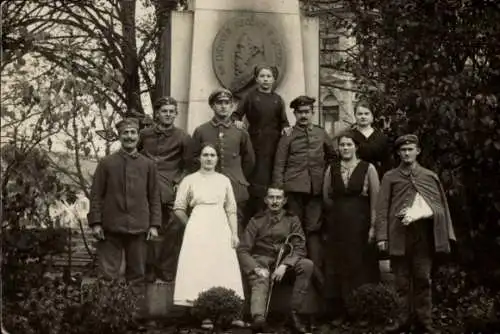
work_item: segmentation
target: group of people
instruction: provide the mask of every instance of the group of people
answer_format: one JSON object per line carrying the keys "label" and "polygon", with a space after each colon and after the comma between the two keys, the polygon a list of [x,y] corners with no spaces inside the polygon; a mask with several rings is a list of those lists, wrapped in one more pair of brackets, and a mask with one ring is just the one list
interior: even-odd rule
{"label": "group of people", "polygon": [[[99,240],[98,255],[102,275],[112,280],[119,277],[123,252],[126,260],[125,277],[132,282],[141,282],[147,277],[169,280],[175,279],[174,304],[191,307],[200,293],[218,285],[234,290],[239,297],[249,300],[253,326],[258,331],[265,325],[270,287],[289,274],[295,276],[291,301],[291,317],[294,328],[301,333],[307,332],[303,311],[304,299],[311,289],[317,289],[325,299],[331,317],[343,317],[343,304],[353,290],[366,283],[376,283],[379,279],[378,255],[380,251],[389,253],[399,295],[405,303],[400,317],[387,331],[400,331],[413,320],[412,309],[416,310],[417,320],[430,332],[434,333],[431,317],[430,274],[433,252],[448,252],[454,235],[445,195],[437,175],[417,163],[420,148],[418,138],[413,135],[401,136],[393,145],[402,163],[392,170],[390,143],[382,132],[372,127],[373,114],[362,101],[355,108],[356,125],[332,139],[321,127],[312,124],[314,97],[300,96],[289,103],[296,119],[295,125],[290,127],[283,100],[274,90],[278,72],[273,66],[257,66],[255,71],[256,88],[247,94],[234,110],[233,94],[225,89],[218,89],[209,96],[208,103],[213,112],[213,118],[195,129],[192,136],[173,125],[177,114],[177,101],[171,97],[160,98],[154,105],[155,125],[141,130],[138,119],[126,118],[116,124],[122,149],[100,160],[96,170],[92,186],[88,219],[94,234]],[[278,252],[289,235],[298,236],[291,239],[292,251],[276,264]],[[148,249],[148,241],[159,237],[163,240],[160,248]]]}

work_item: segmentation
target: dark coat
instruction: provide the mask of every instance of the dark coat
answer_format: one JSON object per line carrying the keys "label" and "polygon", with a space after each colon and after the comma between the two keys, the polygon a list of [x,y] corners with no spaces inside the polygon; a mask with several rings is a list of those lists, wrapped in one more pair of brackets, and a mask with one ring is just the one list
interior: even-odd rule
{"label": "dark coat", "polygon": [[191,144],[191,138],[184,130],[174,127],[167,130],[162,130],[157,127],[143,129],[140,133],[140,139],[139,148],[141,153],[155,162],[157,167],[161,201],[163,203],[172,203],[175,198],[174,187],[178,185],[182,179],[187,173],[191,165],[192,153],[190,152]]}
{"label": "dark coat", "polygon": [[[230,121],[223,123],[219,123],[213,118],[212,120],[201,125],[194,130],[192,143],[193,161],[198,161],[203,143],[210,143],[216,146],[220,155],[217,168],[217,171],[225,175],[230,179],[233,189],[236,201],[241,202],[247,200],[249,196],[247,188],[249,184],[247,180],[253,170],[255,162],[255,157],[253,148],[248,133],[244,130],[239,129]],[[199,162],[194,164],[193,171],[199,169]]]}
{"label": "dark coat", "polygon": [[283,187],[286,192],[294,192],[307,193],[313,195],[318,195],[322,193],[322,186],[326,165],[334,161],[336,155],[332,141],[326,132],[320,126],[312,125],[306,128],[295,125],[291,135],[283,135],[280,140],[276,155],[273,176],[273,184],[279,187]]}
{"label": "dark coat", "polygon": [[433,223],[435,251],[446,253],[450,252],[450,245],[449,240],[455,240],[455,236],[446,196],[438,177],[435,173],[417,164],[414,169],[410,172],[404,170],[399,167],[391,170],[385,174],[382,180],[377,202],[377,208],[375,228],[377,241],[389,241],[389,251],[390,255],[405,255],[405,236],[406,228],[397,216],[400,211],[411,206],[417,192],[424,198],[427,204],[432,208],[434,225]]}
{"label": "dark coat", "polygon": [[135,234],[146,232],[150,226],[160,227],[161,221],[161,209],[156,167],[153,161],[138,153],[132,155],[121,150],[103,158],[98,164],[93,179],[90,198],[90,208],[88,216],[88,225],[102,224],[104,231],[120,233]]}
{"label": "dark coat", "polygon": [[247,274],[251,273],[256,267],[266,268],[272,270],[281,247],[288,235],[292,233],[298,233],[304,239],[292,238],[292,243],[294,247],[294,251],[283,258],[282,263],[292,267],[302,258],[307,256],[305,240],[305,236],[298,217],[288,212],[283,212],[279,214],[276,220],[271,219],[272,215],[269,211],[264,211],[253,217],[249,222],[242,237],[237,251],[243,271]]}

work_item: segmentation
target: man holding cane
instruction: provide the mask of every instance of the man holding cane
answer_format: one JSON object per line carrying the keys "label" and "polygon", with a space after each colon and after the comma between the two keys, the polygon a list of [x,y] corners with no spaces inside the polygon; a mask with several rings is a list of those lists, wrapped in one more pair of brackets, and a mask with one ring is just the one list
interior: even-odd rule
{"label": "man holding cane", "polygon": [[[238,253],[243,271],[248,277],[251,288],[250,310],[253,320],[253,328],[258,331],[264,327],[266,319],[266,310],[271,281],[280,282],[287,271],[292,270],[295,276],[291,305],[292,312],[291,316],[296,332],[305,333],[306,329],[299,313],[305,297],[309,289],[311,276],[313,271],[313,262],[306,258],[306,248],[304,232],[298,217],[282,210],[286,200],[284,189],[269,188],[265,200],[268,209],[253,217],[248,224],[240,241]],[[277,257],[284,242],[290,234],[298,234],[297,238],[289,238],[293,247],[291,253],[286,255],[280,263],[276,263]]]}
{"label": "man holding cane", "polygon": [[425,332],[430,333],[439,333],[432,325],[431,312],[432,308],[431,287],[431,267],[434,253],[450,253],[450,240],[456,240],[451,220],[446,197],[438,177],[435,173],[421,166],[417,161],[420,150],[418,138],[414,135],[405,135],[398,138],[395,143],[401,162],[399,167],[391,170],[384,175],[378,197],[376,220],[375,224],[377,243],[380,251],[388,251],[390,256],[392,269],[395,275],[395,281],[397,292],[402,303],[401,314],[394,324],[386,328],[387,332],[396,333],[409,330],[414,317]]}

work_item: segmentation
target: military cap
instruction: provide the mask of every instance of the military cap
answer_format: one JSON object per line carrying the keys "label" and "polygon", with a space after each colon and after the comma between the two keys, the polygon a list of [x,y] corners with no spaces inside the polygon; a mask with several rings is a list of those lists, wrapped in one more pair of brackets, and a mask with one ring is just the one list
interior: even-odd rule
{"label": "military cap", "polygon": [[168,96],[163,96],[165,97],[160,97],[154,104],[154,108],[155,110],[165,105],[170,105],[177,106],[177,102],[175,98]]}
{"label": "military cap", "polygon": [[136,118],[135,118],[128,117],[123,119],[116,124],[116,128],[119,134],[120,133],[125,129],[128,128],[137,128],[135,129],[139,130],[139,120]]}
{"label": "military cap", "polygon": [[395,142],[395,147],[398,148],[402,145],[413,144],[419,145],[419,141],[417,136],[413,134],[405,134],[407,135],[403,135],[397,138]]}
{"label": "military cap", "polygon": [[232,100],[233,98],[232,92],[226,89],[222,88],[221,89],[217,89],[211,93],[208,99],[209,105],[213,105],[216,101],[225,99],[226,100]]}
{"label": "military cap", "polygon": [[304,106],[313,105],[316,100],[314,98],[307,96],[302,95],[298,97],[291,101],[290,106],[290,108],[294,109],[298,109],[299,107]]}

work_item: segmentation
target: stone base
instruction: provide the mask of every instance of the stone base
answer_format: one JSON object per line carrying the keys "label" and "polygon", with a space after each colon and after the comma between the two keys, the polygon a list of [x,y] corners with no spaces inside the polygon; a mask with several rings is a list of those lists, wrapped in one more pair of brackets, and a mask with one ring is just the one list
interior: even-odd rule
{"label": "stone base", "polygon": [[173,302],[174,284],[169,282],[155,282],[153,283],[149,283],[146,288],[146,312],[147,317],[153,318],[164,317],[168,316],[170,312],[173,308]]}

